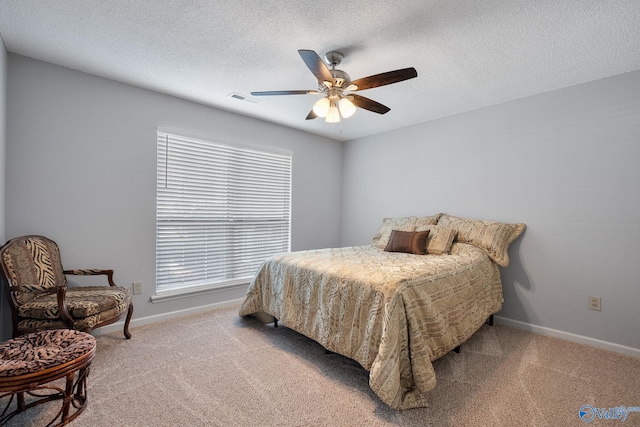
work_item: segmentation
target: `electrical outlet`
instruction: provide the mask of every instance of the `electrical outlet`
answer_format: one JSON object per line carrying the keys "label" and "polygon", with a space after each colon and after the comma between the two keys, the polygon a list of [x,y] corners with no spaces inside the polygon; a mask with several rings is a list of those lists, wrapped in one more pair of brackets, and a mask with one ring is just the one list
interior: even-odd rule
{"label": "electrical outlet", "polygon": [[601,298],[598,296],[589,296],[589,309],[592,310],[601,311]]}
{"label": "electrical outlet", "polygon": [[142,289],[142,282],[140,281],[136,282],[133,282],[132,287],[133,285],[133,294],[140,294],[143,292]]}

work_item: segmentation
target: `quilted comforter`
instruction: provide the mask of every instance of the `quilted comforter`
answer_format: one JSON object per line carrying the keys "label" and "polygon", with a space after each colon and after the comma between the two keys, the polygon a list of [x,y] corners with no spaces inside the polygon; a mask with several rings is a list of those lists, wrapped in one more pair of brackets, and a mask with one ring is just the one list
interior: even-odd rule
{"label": "quilted comforter", "polygon": [[457,242],[453,244],[450,255],[418,255],[386,252],[374,246],[362,246],[293,252],[271,257],[264,262],[252,282],[240,311],[241,316],[265,313],[274,317],[282,324],[318,342],[327,349],[355,360],[368,370],[370,387],[390,408],[401,409],[426,406],[427,392],[435,387],[436,381],[432,361],[444,355],[465,341],[480,328],[488,316],[500,311],[502,303],[502,290],[498,266],[481,249],[469,244]]}

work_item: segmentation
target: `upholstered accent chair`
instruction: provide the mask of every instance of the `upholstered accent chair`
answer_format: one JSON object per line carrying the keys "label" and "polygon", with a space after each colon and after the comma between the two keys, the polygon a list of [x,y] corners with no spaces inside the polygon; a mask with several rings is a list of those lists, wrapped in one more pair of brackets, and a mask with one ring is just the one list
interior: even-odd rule
{"label": "upholstered accent chair", "polygon": [[[34,235],[12,238],[0,250],[0,263],[4,280],[8,284],[13,323],[13,337],[32,332],[54,329],[73,329],[85,332],[116,322],[126,315],[124,326],[124,335],[128,340],[131,336],[128,330],[133,311],[131,295],[129,288],[119,287],[113,282],[113,270],[89,269],[63,270],[58,244],[44,236]],[[109,286],[68,286],[66,275],[106,275]]]}

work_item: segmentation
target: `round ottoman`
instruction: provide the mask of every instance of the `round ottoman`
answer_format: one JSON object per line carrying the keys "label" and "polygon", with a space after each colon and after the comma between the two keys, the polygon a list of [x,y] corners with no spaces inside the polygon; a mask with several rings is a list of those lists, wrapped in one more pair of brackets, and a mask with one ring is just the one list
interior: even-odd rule
{"label": "round ottoman", "polygon": [[[0,425],[17,414],[37,405],[58,399],[62,400],[61,408],[48,425],[52,425],[59,418],[60,422],[54,425],[65,425],[78,416],[87,405],[86,384],[90,364],[95,354],[96,342],[94,337],[87,333],[71,330],[61,329],[25,334],[0,344],[0,399],[8,398],[0,416]],[[61,382],[54,384],[48,383],[66,377],[63,389]],[[16,397],[16,410],[9,411],[14,397]],[[26,401],[25,393],[31,397]],[[72,405],[74,409],[70,415]]]}

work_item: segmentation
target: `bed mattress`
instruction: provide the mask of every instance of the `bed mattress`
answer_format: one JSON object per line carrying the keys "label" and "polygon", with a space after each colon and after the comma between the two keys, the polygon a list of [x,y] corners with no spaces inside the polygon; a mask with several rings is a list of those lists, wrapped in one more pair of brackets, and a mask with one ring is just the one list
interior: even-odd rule
{"label": "bed mattress", "polygon": [[500,311],[502,303],[502,288],[498,266],[480,249],[472,245],[456,242],[447,255],[417,255],[384,251],[374,246],[361,246],[304,251],[277,255],[265,260],[250,285],[239,315],[267,314],[276,318],[282,324],[318,342],[327,349],[355,360],[368,370],[370,388],[386,403],[394,409],[404,409],[426,406],[426,394],[436,386],[436,379],[432,362],[465,341],[480,328],[488,316]]}

